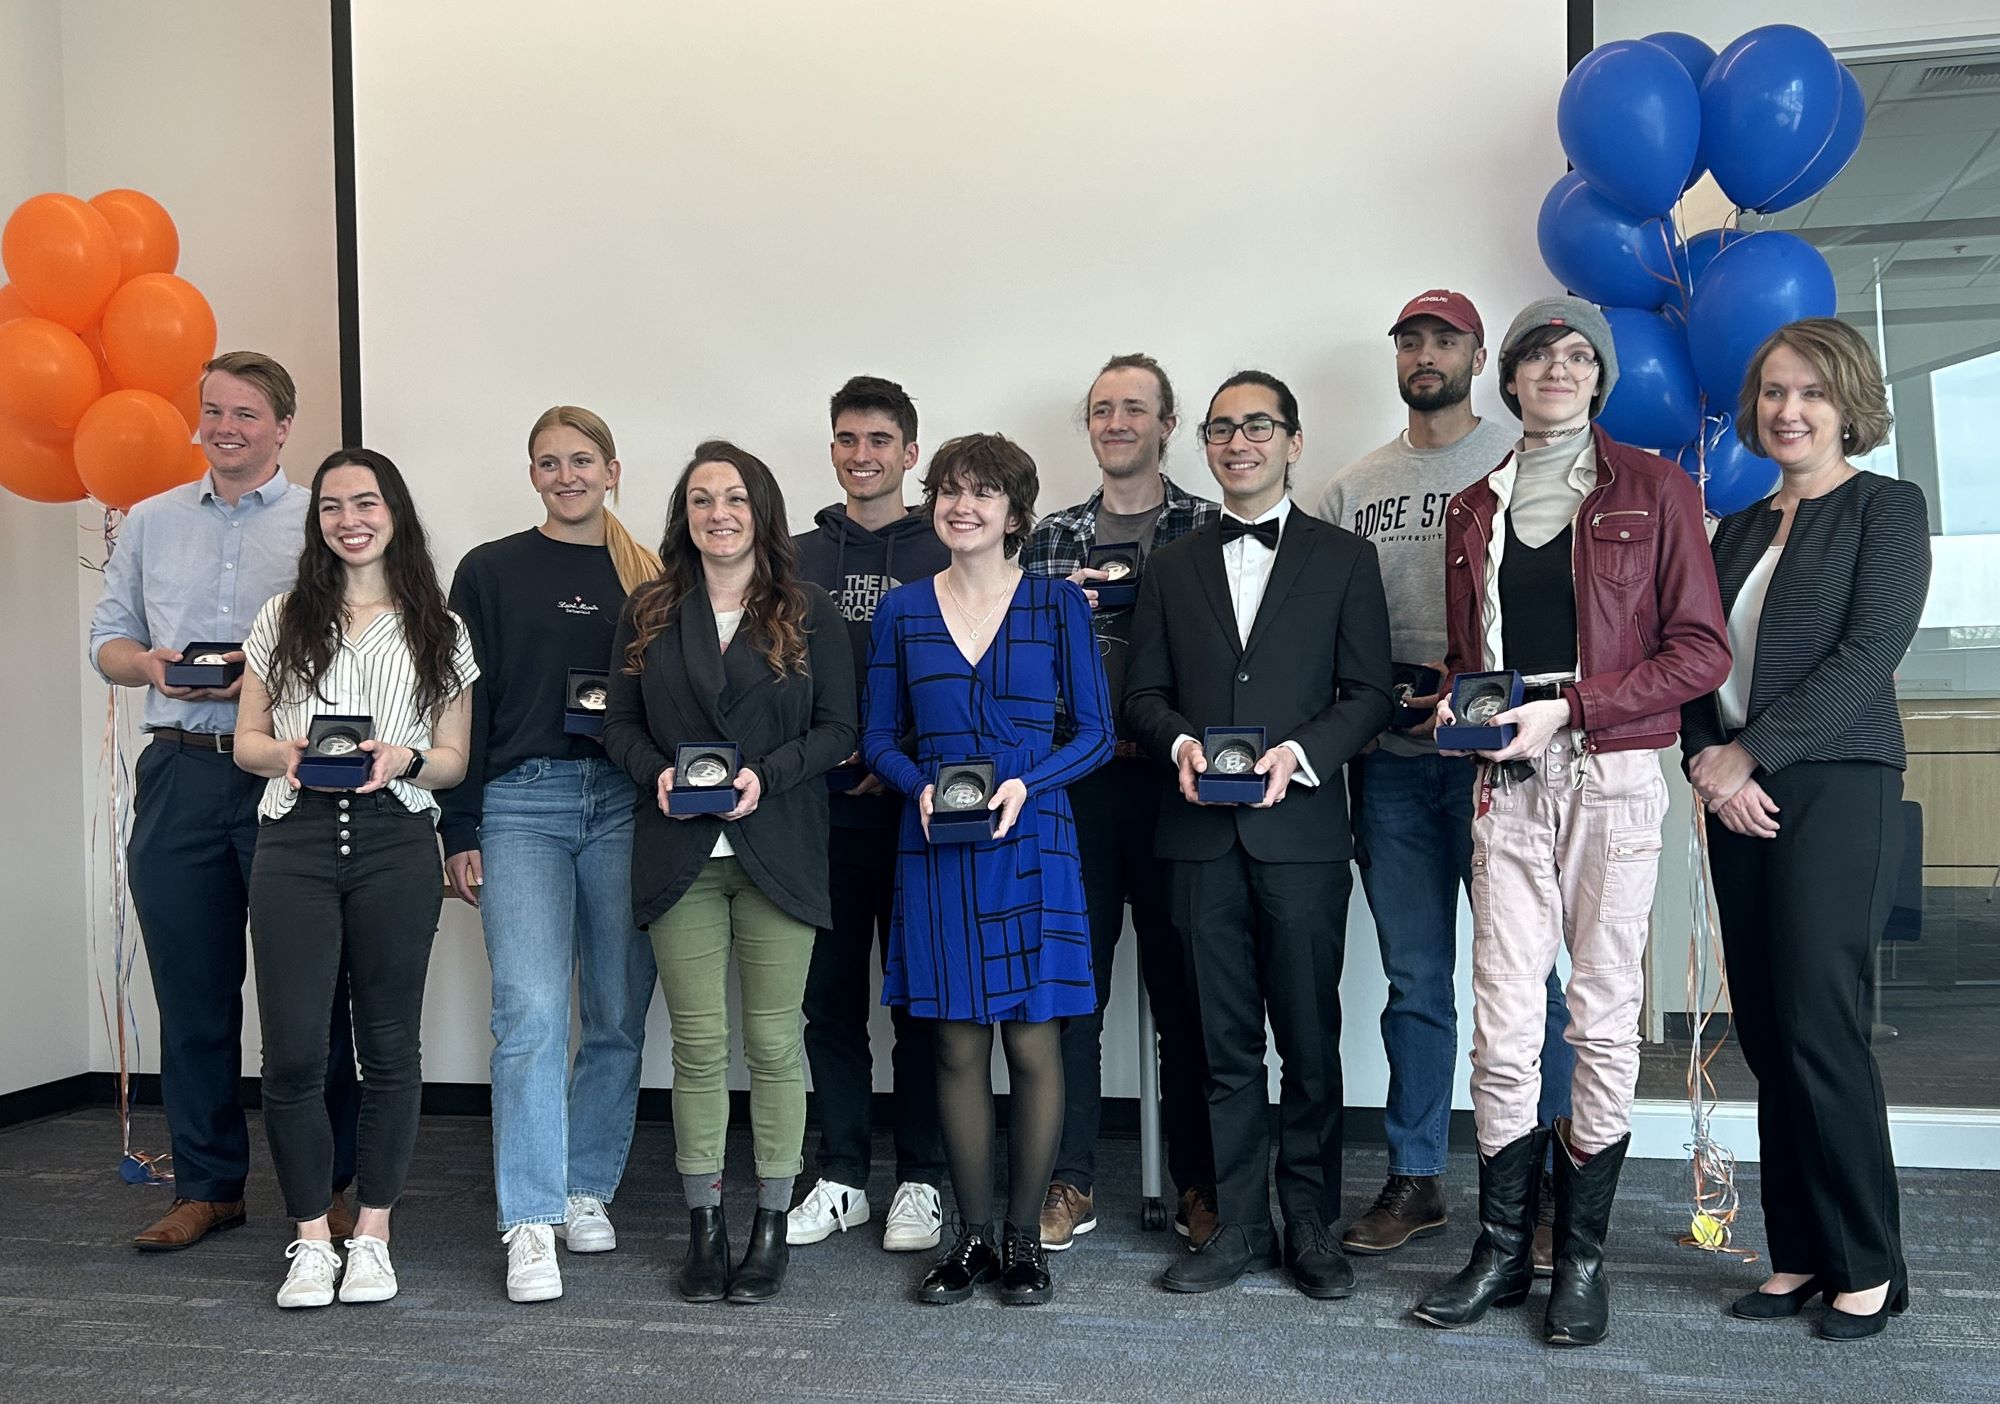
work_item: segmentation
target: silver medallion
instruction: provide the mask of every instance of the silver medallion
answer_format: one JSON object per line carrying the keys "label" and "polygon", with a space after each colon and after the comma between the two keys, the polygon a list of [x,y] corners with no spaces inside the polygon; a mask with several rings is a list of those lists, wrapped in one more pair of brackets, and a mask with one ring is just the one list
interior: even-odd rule
{"label": "silver medallion", "polygon": [[986,795],[984,787],[977,781],[969,778],[962,778],[950,782],[942,792],[946,807],[962,810],[975,808],[984,802]]}
{"label": "silver medallion", "polygon": [[1231,742],[1218,749],[1211,762],[1211,768],[1221,774],[1236,775],[1250,772],[1254,767],[1256,758],[1250,746],[1241,742]]}
{"label": "silver medallion", "polygon": [[725,782],[728,777],[728,769],[722,761],[712,756],[702,756],[689,764],[683,779],[692,788],[712,788]]}
{"label": "silver medallion", "polygon": [[604,711],[607,705],[607,689],[601,684],[586,684],[578,689],[576,696],[576,705],[581,709],[593,711]]}

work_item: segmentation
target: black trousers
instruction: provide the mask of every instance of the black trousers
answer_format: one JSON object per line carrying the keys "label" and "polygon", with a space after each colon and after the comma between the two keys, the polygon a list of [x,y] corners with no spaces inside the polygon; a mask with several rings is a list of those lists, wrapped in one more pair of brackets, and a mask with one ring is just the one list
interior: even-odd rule
{"label": "black trousers", "polygon": [[[885,949],[895,890],[897,829],[834,827],[831,831],[829,876],[833,926],[817,932],[806,981],[804,1046],[812,1076],[820,1138],[817,1160],[819,1176],[842,1184],[865,1187],[869,1179],[873,1073],[869,1031],[872,1014],[871,971],[878,968]],[[940,1186],[944,1180],[944,1155],[937,1113],[935,1041],[930,1021],[911,1018],[903,1007],[891,1007],[894,1134],[898,1181]]]}
{"label": "black trousers", "polygon": [[1162,790],[1158,770],[1142,759],[1119,759],[1068,787],[1077,833],[1098,998],[1098,1012],[1065,1020],[1061,1036],[1066,1096],[1065,1119],[1053,1177],[1088,1192],[1094,1188],[1095,1152],[1101,1120],[1103,1014],[1109,1002],[1115,952],[1130,905],[1141,969],[1158,1031],[1162,1111],[1169,1175],[1180,1190],[1214,1185],[1215,1171],[1205,1098],[1206,1066],[1192,976],[1169,912],[1170,864],[1154,856],[1154,834]]}
{"label": "black trousers", "polygon": [[259,829],[250,882],[250,911],[263,1039],[263,1102],[267,1135],[289,1218],[308,1221],[326,1212],[334,1137],[323,1103],[325,1045],[342,961],[349,972],[355,1041],[362,1072],[356,1175],[359,1203],[370,1208],[392,1208],[401,1195],[416,1136],[422,1091],[419,1031],[425,981],[442,902],[442,863],[433,818],[409,811],[387,791],[352,796],[302,791],[291,813]]}
{"label": "black trousers", "polygon": [[[184,747],[168,736],[157,736],[143,750],[135,766],[135,815],[127,855],[129,879],[160,1015],[159,1075],[170,1132],[176,1195],[199,1200],[240,1201],[249,1167],[248,1134],[240,1093],[244,982],[248,968],[245,928],[252,857],[258,830],[256,807],[265,782],[236,768],[231,755]],[[359,1098],[344,972],[339,970],[319,1050],[325,1114],[333,1133],[331,1172],[320,1191],[343,1188],[353,1179]]]}
{"label": "black trousers", "polygon": [[1867,992],[1874,954],[1888,918],[1900,856],[1901,772],[1876,763],[1844,762],[1794,764],[1759,782],[1779,806],[1777,838],[1742,838],[1709,819],[1710,854],[1725,951],[1733,1025],[1758,1086],[1761,1187],[1772,1269],[1779,1272],[1827,1275],[1841,1290],[1865,1290],[1903,1271],[1898,1189],[1881,1078],[1870,1044],[1872,1020]]}
{"label": "black trousers", "polygon": [[1269,1143],[1265,1024],[1267,1017],[1282,1062],[1276,1188],[1286,1220],[1336,1224],[1340,1213],[1344,1092],[1340,1060],[1339,984],[1344,960],[1346,914],[1353,881],[1347,862],[1266,864],[1235,847],[1217,860],[1173,864],[1173,919],[1193,969],[1208,1071],[1206,1093],[1216,1167],[1219,1218],[1244,1229],[1255,1252],[1272,1242],[1268,1189]]}

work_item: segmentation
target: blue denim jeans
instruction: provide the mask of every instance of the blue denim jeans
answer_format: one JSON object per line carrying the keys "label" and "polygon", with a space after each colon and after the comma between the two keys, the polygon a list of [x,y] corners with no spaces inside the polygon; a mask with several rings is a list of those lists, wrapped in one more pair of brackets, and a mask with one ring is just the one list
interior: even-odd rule
{"label": "blue denim jeans", "polygon": [[[1389,994],[1380,1022],[1390,1074],[1385,1120],[1391,1175],[1434,1176],[1445,1170],[1453,1073],[1457,1051],[1454,977],[1459,889],[1470,887],[1475,766],[1470,759],[1435,755],[1404,757],[1378,749],[1358,758],[1359,792],[1355,823],[1363,883],[1374,918]],[[1540,1125],[1568,1114],[1573,1053],[1564,1037],[1569,1018],[1560,981],[1550,972],[1541,1063]]]}
{"label": "blue denim jeans", "polygon": [[[483,794],[481,911],[493,982],[491,1071],[495,1168],[500,1228],[562,1221],[570,1193],[611,1201],[622,1176],[634,1130],[645,1024],[656,975],[651,942],[633,925],[629,876],[635,790],[623,771],[606,760],[533,759],[486,784]],[[571,1068],[571,985],[580,991],[581,1039]]]}

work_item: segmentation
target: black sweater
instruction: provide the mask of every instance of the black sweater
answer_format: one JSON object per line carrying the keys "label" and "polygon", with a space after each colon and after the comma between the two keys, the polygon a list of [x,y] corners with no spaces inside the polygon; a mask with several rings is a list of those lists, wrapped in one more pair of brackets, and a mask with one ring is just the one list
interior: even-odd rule
{"label": "black sweater", "polygon": [[[1893,677],[1915,634],[1925,602],[1931,566],[1928,514],[1922,489],[1911,483],[1863,471],[1822,497],[1801,502],[1771,581],[1758,627],[1747,724],[1731,738],[1722,727],[1716,694],[1711,693],[1682,708],[1683,755],[1734,739],[1756,759],[1761,774],[1808,761],[1868,761],[1905,769],[1906,755]],[[1782,517],[1766,500],[1722,519],[1711,542],[1725,614],[1733,607],[1744,582],[1775,536]]]}
{"label": "black sweater", "polygon": [[602,759],[605,754],[596,740],[563,732],[568,669],[608,667],[615,625],[626,597],[607,548],[560,542],[532,529],[473,548],[461,561],[450,592],[451,607],[465,622],[482,673],[474,688],[470,758],[464,782],[440,794],[440,830],[446,856],[478,847],[484,784],[530,759]]}

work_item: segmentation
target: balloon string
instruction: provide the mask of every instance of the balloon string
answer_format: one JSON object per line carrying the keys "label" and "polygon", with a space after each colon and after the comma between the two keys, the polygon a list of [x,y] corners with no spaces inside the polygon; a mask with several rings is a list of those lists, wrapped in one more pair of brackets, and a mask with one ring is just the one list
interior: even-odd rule
{"label": "balloon string", "polygon": [[[1719,1096],[1709,1068],[1726,1043],[1726,1032],[1705,1055],[1702,1050],[1709,1022],[1718,1015],[1728,990],[1725,959],[1720,940],[1720,924],[1710,884],[1705,802],[1696,796],[1690,838],[1690,911],[1697,929],[1690,931],[1686,1003],[1693,1024],[1686,1083],[1691,1115],[1692,1139],[1684,1148],[1690,1153],[1693,1233],[1679,1237],[1679,1244],[1735,1257],[1746,1263],[1758,1261],[1757,1252],[1732,1246],[1733,1231],[1742,1207],[1734,1180],[1736,1162],[1733,1153],[1713,1136],[1710,1126],[1711,1108]],[[1716,980],[1714,995],[1704,998],[1706,979],[1703,955],[1713,955]]]}

